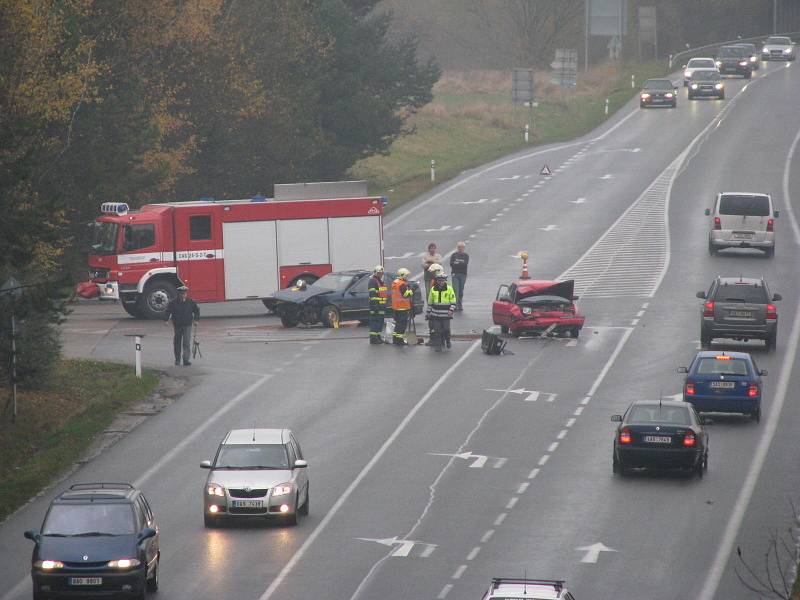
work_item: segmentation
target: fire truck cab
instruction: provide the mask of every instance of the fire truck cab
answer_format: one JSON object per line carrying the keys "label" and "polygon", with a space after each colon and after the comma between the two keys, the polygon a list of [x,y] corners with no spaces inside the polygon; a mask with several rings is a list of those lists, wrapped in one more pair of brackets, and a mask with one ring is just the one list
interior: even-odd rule
{"label": "fire truck cab", "polygon": [[[293,285],[299,279],[310,282],[333,270],[364,269],[383,263],[382,215],[385,198],[366,196],[365,182],[343,182],[339,183],[276,185],[276,199],[259,196],[250,199],[219,201],[209,200],[150,204],[133,211],[126,203],[106,202],[101,207],[102,215],[92,223],[89,262],[90,285],[80,284],[77,292],[83,296],[119,300],[126,312],[137,318],[161,319],[179,284],[188,285],[193,300],[200,302],[261,299],[267,306],[274,291]],[[325,193],[315,199],[297,199],[317,193]],[[354,191],[364,192],[362,196],[347,194]]]}

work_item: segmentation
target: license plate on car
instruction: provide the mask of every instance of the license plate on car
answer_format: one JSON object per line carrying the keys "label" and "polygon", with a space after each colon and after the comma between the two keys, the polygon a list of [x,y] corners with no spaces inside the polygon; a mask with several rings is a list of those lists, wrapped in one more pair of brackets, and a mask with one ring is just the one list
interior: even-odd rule
{"label": "license plate on car", "polygon": [[754,235],[753,233],[739,232],[733,232],[733,237],[737,239],[753,239]]}
{"label": "license plate on car", "polygon": [[729,381],[713,381],[709,384],[711,388],[715,388],[730,389],[735,387],[735,382]]}
{"label": "license plate on car", "polygon": [[102,585],[102,577],[69,577],[68,580],[69,585]]}
{"label": "license plate on car", "polygon": [[739,317],[750,318],[754,315],[752,311],[740,310],[730,310],[729,313],[731,317]]}
{"label": "license plate on car", "polygon": [[648,435],[644,436],[645,443],[669,444],[672,442],[671,436]]}
{"label": "license plate on car", "polygon": [[263,500],[233,500],[232,503],[234,507],[241,508],[263,508]]}

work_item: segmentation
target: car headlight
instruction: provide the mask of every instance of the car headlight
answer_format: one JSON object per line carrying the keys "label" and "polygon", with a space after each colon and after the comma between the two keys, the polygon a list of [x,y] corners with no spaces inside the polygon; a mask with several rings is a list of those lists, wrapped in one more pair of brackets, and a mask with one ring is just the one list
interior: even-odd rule
{"label": "car headlight", "polygon": [[523,307],[522,309],[522,313],[526,315],[527,315],[531,314],[532,310],[530,307]]}
{"label": "car headlight", "polygon": [[64,568],[64,564],[60,561],[48,560],[40,560],[34,562],[34,567],[43,570],[47,571]]}
{"label": "car headlight", "polygon": [[113,560],[108,562],[107,566],[111,568],[122,569],[126,569],[133,568],[137,567],[141,565],[141,561],[139,559],[131,558],[122,558],[124,559]]}
{"label": "car headlight", "polygon": [[666,93],[665,96],[667,98],[673,98],[673,93]]}
{"label": "car headlight", "polygon": [[762,49],[762,53],[764,54],[768,54],[769,52],[768,48],[767,47],[763,47]]}
{"label": "car headlight", "polygon": [[783,51],[785,54],[789,54],[793,51],[790,49],[785,49]]}
{"label": "car headlight", "polygon": [[225,497],[225,492],[224,487],[218,484],[212,483],[207,485],[207,491],[208,495],[212,496],[216,496]]}
{"label": "car headlight", "polygon": [[650,98],[650,94],[648,93],[642,93],[641,96],[642,99],[645,99]]}
{"label": "car headlight", "polygon": [[722,83],[717,83],[715,86],[716,89],[719,90],[723,89],[723,87],[724,87]]}
{"label": "car headlight", "polygon": [[715,63],[717,67],[721,67],[722,65],[722,61],[718,61],[720,60],[716,61]]}
{"label": "car headlight", "polygon": [[748,61],[740,61],[739,64],[741,66],[746,66],[748,65]]}
{"label": "car headlight", "polygon": [[292,485],[287,483],[288,484],[282,484],[274,487],[272,494],[273,497],[286,495],[291,493],[292,489]]}
{"label": "car headlight", "polygon": [[692,83],[690,87],[694,90],[698,89],[698,84],[696,83]]}

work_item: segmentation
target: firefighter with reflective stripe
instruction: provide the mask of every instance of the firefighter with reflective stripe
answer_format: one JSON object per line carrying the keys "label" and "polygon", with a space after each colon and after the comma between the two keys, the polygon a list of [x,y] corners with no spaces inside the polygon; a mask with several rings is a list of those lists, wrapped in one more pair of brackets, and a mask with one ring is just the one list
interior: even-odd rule
{"label": "firefighter with reflective stripe", "polygon": [[409,314],[412,307],[413,290],[407,281],[410,271],[404,267],[397,270],[397,278],[393,281],[391,291],[391,303],[395,324],[393,335],[393,344],[401,346],[408,345],[405,334],[408,323]]}
{"label": "firefighter with reflective stripe", "polygon": [[434,283],[428,294],[428,306],[426,316],[429,322],[430,334],[429,345],[439,348],[444,344],[447,348],[451,348],[450,331],[450,322],[453,316],[457,300],[453,288],[448,284],[446,275],[443,269],[436,272]]}
{"label": "firefighter with reflective stripe", "polygon": [[384,324],[386,307],[389,296],[388,290],[383,280],[384,272],[383,266],[378,265],[374,269],[368,284],[369,303],[370,313],[369,325],[370,331],[370,344],[382,344],[381,335]]}

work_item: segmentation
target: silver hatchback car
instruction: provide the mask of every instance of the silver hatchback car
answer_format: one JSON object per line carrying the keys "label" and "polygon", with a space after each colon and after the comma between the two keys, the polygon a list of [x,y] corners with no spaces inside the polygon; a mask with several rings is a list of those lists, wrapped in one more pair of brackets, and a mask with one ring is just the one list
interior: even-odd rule
{"label": "silver hatchback car", "polygon": [[713,255],[726,248],[751,248],[763,251],[767,257],[773,257],[775,250],[775,220],[779,215],[779,211],[774,210],[772,199],[768,194],[745,192],[727,192],[718,194],[713,207],[705,210],[705,214],[712,217],[710,225],[708,245],[709,254]]}
{"label": "silver hatchback car", "polygon": [[230,431],[222,440],[213,461],[201,461],[201,468],[210,469],[204,488],[204,522],[207,527],[216,526],[222,519],[246,517],[275,517],[284,519],[289,525],[297,525],[299,514],[306,515],[309,510],[309,481],[307,463],[303,458],[301,447],[289,429],[243,429]]}

